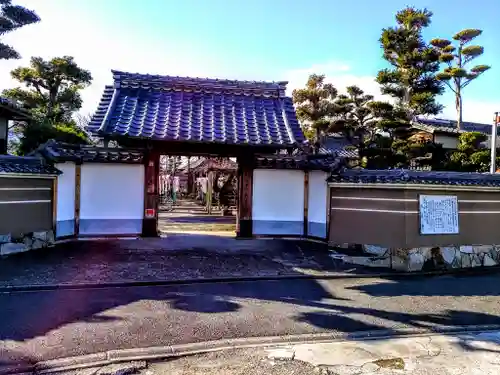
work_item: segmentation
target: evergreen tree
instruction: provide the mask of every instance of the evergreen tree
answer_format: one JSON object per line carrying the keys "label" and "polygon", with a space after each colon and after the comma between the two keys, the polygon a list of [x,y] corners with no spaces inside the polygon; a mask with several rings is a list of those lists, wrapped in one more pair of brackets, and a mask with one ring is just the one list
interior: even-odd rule
{"label": "evergreen tree", "polygon": [[[378,131],[378,123],[382,114],[381,110],[385,103],[375,102],[373,95],[367,94],[357,86],[350,86],[346,88],[346,94],[338,95],[334,102],[334,116],[328,129],[328,133],[341,133],[347,140],[352,148],[358,150],[358,165],[362,165],[362,160],[365,155],[364,150],[372,145],[376,138]],[[391,111],[393,107],[389,105],[387,108]]]}
{"label": "evergreen tree", "polygon": [[381,86],[382,93],[390,96],[395,100],[391,110],[386,102],[380,109],[378,126],[381,131],[376,138],[375,146],[366,151],[370,154],[368,167],[408,167],[420,163],[438,165],[442,162],[438,159],[443,156],[442,148],[429,141],[415,138],[410,124],[418,115],[437,115],[442,109],[442,105],[436,102],[436,97],[442,93],[444,89],[443,85],[436,77],[439,67],[439,53],[432,46],[425,42],[422,36],[422,30],[430,25],[432,13],[426,9],[421,10],[409,7],[399,11],[396,15],[396,26],[383,29],[380,40],[384,59],[390,64],[390,68],[381,70],[378,74],[376,80]]}
{"label": "evergreen tree", "polygon": [[488,65],[476,65],[469,70],[465,69],[470,62],[483,54],[484,48],[478,45],[469,45],[475,38],[482,34],[482,30],[474,29],[465,29],[454,35],[453,38],[458,43],[457,47],[453,46],[451,40],[441,39],[432,39],[431,43],[439,53],[441,62],[447,64],[447,67],[441,72],[437,74],[437,78],[445,83],[455,93],[455,103],[457,114],[457,128],[460,130],[463,116],[462,109],[462,89],[490,68]]}
{"label": "evergreen tree", "polygon": [[[2,37],[6,34],[27,25],[32,24],[40,21],[39,16],[33,11],[19,5],[12,5],[12,0],[0,0],[0,37]],[[11,59],[17,59],[21,58],[20,54],[12,47],[6,44],[0,42],[0,59],[8,60]]]}
{"label": "evergreen tree", "polygon": [[88,137],[85,131],[79,128],[77,124],[72,118],[76,111],[82,107],[82,100],[79,92],[91,83],[92,77],[90,72],[79,67],[71,56],[63,56],[46,61],[39,57],[33,57],[29,67],[21,67],[14,69],[11,73],[12,77],[24,86],[3,91],[3,96],[18,101],[31,112],[34,121],[28,125],[19,122],[14,125],[18,134],[22,134],[19,144],[19,153],[23,154],[29,152],[48,140],[52,138],[71,143],[88,143]]}
{"label": "evergreen tree", "polygon": [[305,88],[294,90],[292,95],[296,110],[297,116],[303,128],[304,132],[311,140],[313,136],[318,148],[321,136],[325,134],[331,122],[331,119],[334,114],[334,108],[333,101],[337,95],[337,89],[331,84],[325,83],[325,75],[312,74],[309,77]]}
{"label": "evergreen tree", "polygon": [[[456,151],[454,151],[449,155],[449,159],[446,165],[445,169],[454,171],[471,172],[487,172],[489,171],[491,159],[490,149],[484,146],[484,142],[489,138],[485,134],[477,132],[468,132],[460,134],[459,138],[459,143]],[[497,160],[497,166],[500,161],[500,156]]]}
{"label": "evergreen tree", "polygon": [[384,58],[392,67],[381,70],[376,79],[381,86],[382,93],[393,97],[396,101],[396,106],[405,112],[406,119],[410,121],[419,115],[437,114],[442,110],[442,106],[436,102],[436,96],[443,92],[443,86],[435,76],[439,69],[439,53],[431,46],[426,43],[422,36],[422,29],[429,26],[431,22],[432,13],[426,9],[421,10],[409,7],[400,11],[396,15],[396,26],[383,29],[380,41],[383,51]]}

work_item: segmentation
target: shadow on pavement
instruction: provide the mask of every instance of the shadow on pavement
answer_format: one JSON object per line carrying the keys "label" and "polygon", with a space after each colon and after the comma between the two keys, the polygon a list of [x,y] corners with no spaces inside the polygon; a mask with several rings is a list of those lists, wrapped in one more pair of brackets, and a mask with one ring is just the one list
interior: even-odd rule
{"label": "shadow on pavement", "polygon": [[271,240],[242,240],[206,235],[188,235],[174,234],[165,238],[146,240],[134,240],[84,241],[60,244],[54,248],[18,254],[0,260],[0,287],[11,286],[22,287],[28,285],[120,283],[125,282],[167,282],[171,280],[222,277],[240,277],[313,274],[324,273],[360,273],[363,269],[345,265],[341,260],[330,258],[328,248],[321,244],[311,244],[301,241]]}
{"label": "shadow on pavement", "polygon": [[[207,284],[150,288],[146,287],[98,289],[61,290],[47,292],[0,294],[0,322],[0,340],[26,340],[43,335],[50,331],[71,323],[93,323],[118,321],[122,318],[108,315],[102,312],[141,301],[164,301],[169,303],[170,307],[179,310],[210,314],[237,312],[242,307],[234,298],[272,301],[307,306],[325,298],[335,298],[327,292],[315,280],[304,280],[295,288],[292,283],[276,282],[269,286],[269,282]],[[168,316],[159,316],[158,318],[168,320]]]}
{"label": "shadow on pavement", "polygon": [[[366,331],[387,330],[385,327],[378,325],[363,322],[337,313],[317,312],[300,313],[295,319],[299,322],[306,323],[328,330],[339,330],[339,327],[342,327],[341,331],[346,333]],[[388,330],[394,334],[398,331]]]}
{"label": "shadow on pavement", "polygon": [[500,354],[500,350],[498,349],[500,344],[500,334],[497,332],[488,332],[477,335],[472,335],[459,337],[459,340],[457,344],[462,350],[467,351],[478,351],[491,353],[496,354]]}
{"label": "shadow on pavement", "polygon": [[[61,326],[76,322],[83,323],[119,322],[122,318],[105,314],[107,310],[141,301],[166,301],[173,309],[207,314],[238,313],[242,306],[240,301],[270,301],[300,308],[321,309],[322,311],[297,312],[293,318],[298,322],[325,329],[343,332],[349,332],[378,329],[392,329],[395,333],[400,326],[431,329],[435,327],[457,327],[465,325],[500,325],[500,315],[453,309],[445,309],[438,313],[414,313],[373,308],[365,300],[349,299],[337,296],[328,291],[316,280],[284,280],[241,283],[198,284],[151,288],[143,287],[122,289],[118,288],[94,290],[62,290],[51,292],[0,294],[0,340],[12,340],[21,341],[40,336]],[[405,280],[394,286],[404,296],[407,291],[422,283],[418,280]],[[467,290],[468,286],[463,282],[455,285],[457,294],[463,289]],[[445,279],[434,278],[435,288],[448,287],[439,285]],[[163,316],[158,318],[168,320],[168,316]]]}
{"label": "shadow on pavement", "polygon": [[[156,287],[62,290],[47,292],[0,294],[0,340],[12,340],[20,342],[43,336],[50,332],[73,323],[90,323],[94,332],[105,332],[106,323],[114,322],[125,331],[124,337],[112,337],[123,345],[133,347],[140,338],[130,336],[127,331],[130,320],[135,320],[137,334],[151,323],[154,331],[149,334],[162,336],[163,331],[175,330],[167,323],[173,314],[181,315],[181,320],[175,324],[187,324],[185,336],[183,340],[194,340],[201,321],[205,330],[209,330],[213,323],[211,319],[221,313],[228,322],[224,333],[217,333],[217,338],[239,337],[240,332],[229,332],[232,324],[248,325],[246,329],[251,330],[251,324],[257,324],[260,316],[275,314],[277,327],[285,320],[292,322],[282,332],[264,332],[269,335],[312,332],[333,331],[347,333],[380,329],[396,333],[403,327],[425,328],[431,331],[441,328],[453,328],[468,325],[500,325],[500,310],[494,308],[489,312],[467,311],[468,306],[458,307],[454,298],[442,302],[434,297],[479,297],[471,302],[470,309],[475,309],[474,304],[485,303],[489,298],[491,303],[499,306],[498,276],[478,276],[468,278],[442,277],[423,279],[409,279],[387,280],[376,279],[354,280],[342,288],[344,281],[331,280],[327,283],[313,279],[184,285]],[[129,311],[123,316],[115,312],[127,306],[141,303],[141,308],[151,310],[146,320],[142,320]],[[122,250],[101,255],[104,263],[117,257],[134,257],[132,253]],[[230,314],[243,314],[246,307],[252,311],[246,314],[255,321],[238,323],[237,315],[231,322]],[[306,256],[314,250],[298,246],[295,250],[289,250],[292,246],[288,243],[288,253],[292,259],[296,250]],[[284,245],[279,243],[272,246],[270,251],[280,251]],[[252,253],[254,249],[242,246],[239,251]],[[334,263],[326,266],[319,261],[318,267],[335,267]],[[227,249],[227,256],[235,255],[232,249]],[[391,297],[400,297],[396,306]],[[259,309],[251,310],[252,304],[259,305]],[[434,311],[426,303],[436,304]],[[430,303],[424,297],[434,298]],[[0,361],[6,361],[2,352]],[[85,262],[77,264],[85,268]],[[336,281],[341,287],[335,289]],[[178,312],[189,312],[185,316]],[[392,301],[390,306],[384,301]]]}
{"label": "shadow on pavement", "polygon": [[[445,277],[439,277],[439,285],[436,286],[435,278],[423,278],[414,282],[407,282],[402,284],[400,280],[390,280],[385,282],[354,286],[349,289],[365,293],[371,296],[376,297],[425,296],[429,297],[436,296],[500,296],[500,289],[498,285],[499,277],[496,278],[497,282],[483,284],[479,287],[476,283],[466,281],[475,279],[468,277],[443,276]],[[397,286],[404,285],[404,288]]]}

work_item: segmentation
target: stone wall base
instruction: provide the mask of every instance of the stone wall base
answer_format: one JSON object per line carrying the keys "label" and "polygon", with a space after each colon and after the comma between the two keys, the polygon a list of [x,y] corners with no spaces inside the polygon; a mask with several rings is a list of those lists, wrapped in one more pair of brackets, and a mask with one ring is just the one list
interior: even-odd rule
{"label": "stone wall base", "polygon": [[24,234],[18,237],[14,237],[8,234],[0,236],[0,256],[6,256],[12,254],[30,251],[54,246],[55,242],[54,232],[52,230],[48,231],[33,232]]}
{"label": "stone wall base", "polygon": [[335,246],[339,248],[360,248],[362,253],[358,256],[347,255],[342,257],[345,262],[369,267],[388,268],[399,271],[413,272],[418,271],[428,271],[477,267],[482,267],[495,266],[500,264],[500,245],[456,245],[429,247],[409,248],[388,248],[375,245],[368,245],[343,244]]}

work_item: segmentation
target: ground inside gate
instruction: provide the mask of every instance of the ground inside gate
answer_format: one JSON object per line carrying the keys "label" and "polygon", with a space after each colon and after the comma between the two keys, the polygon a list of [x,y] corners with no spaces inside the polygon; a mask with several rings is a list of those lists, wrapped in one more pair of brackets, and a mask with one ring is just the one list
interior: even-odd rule
{"label": "ground inside gate", "polygon": [[231,213],[228,215],[224,215],[221,209],[216,207],[208,214],[206,207],[202,205],[194,199],[190,198],[184,198],[177,201],[175,205],[168,207],[164,204],[159,206],[158,231],[162,234],[182,233],[187,234],[208,234],[221,236],[234,237],[236,230],[236,215]]}
{"label": "ground inside gate", "polygon": [[326,246],[321,244],[296,240],[264,239],[240,240],[231,237],[187,234],[169,234],[165,237],[148,239],[85,241],[62,243],[53,248],[13,255],[0,261],[0,287],[20,287],[32,285],[42,285],[61,284],[68,285],[135,282],[161,282],[198,279],[256,277],[269,277],[289,275],[336,275],[350,273],[368,273],[373,271],[346,264],[341,260],[332,258]]}

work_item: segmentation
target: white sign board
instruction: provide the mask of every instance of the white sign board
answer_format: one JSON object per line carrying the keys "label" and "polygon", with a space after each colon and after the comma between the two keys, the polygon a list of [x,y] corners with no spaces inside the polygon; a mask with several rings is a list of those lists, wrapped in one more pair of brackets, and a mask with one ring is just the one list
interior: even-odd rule
{"label": "white sign board", "polygon": [[420,234],[459,234],[458,211],[458,201],[456,196],[432,195],[419,195],[419,202],[420,226]]}

